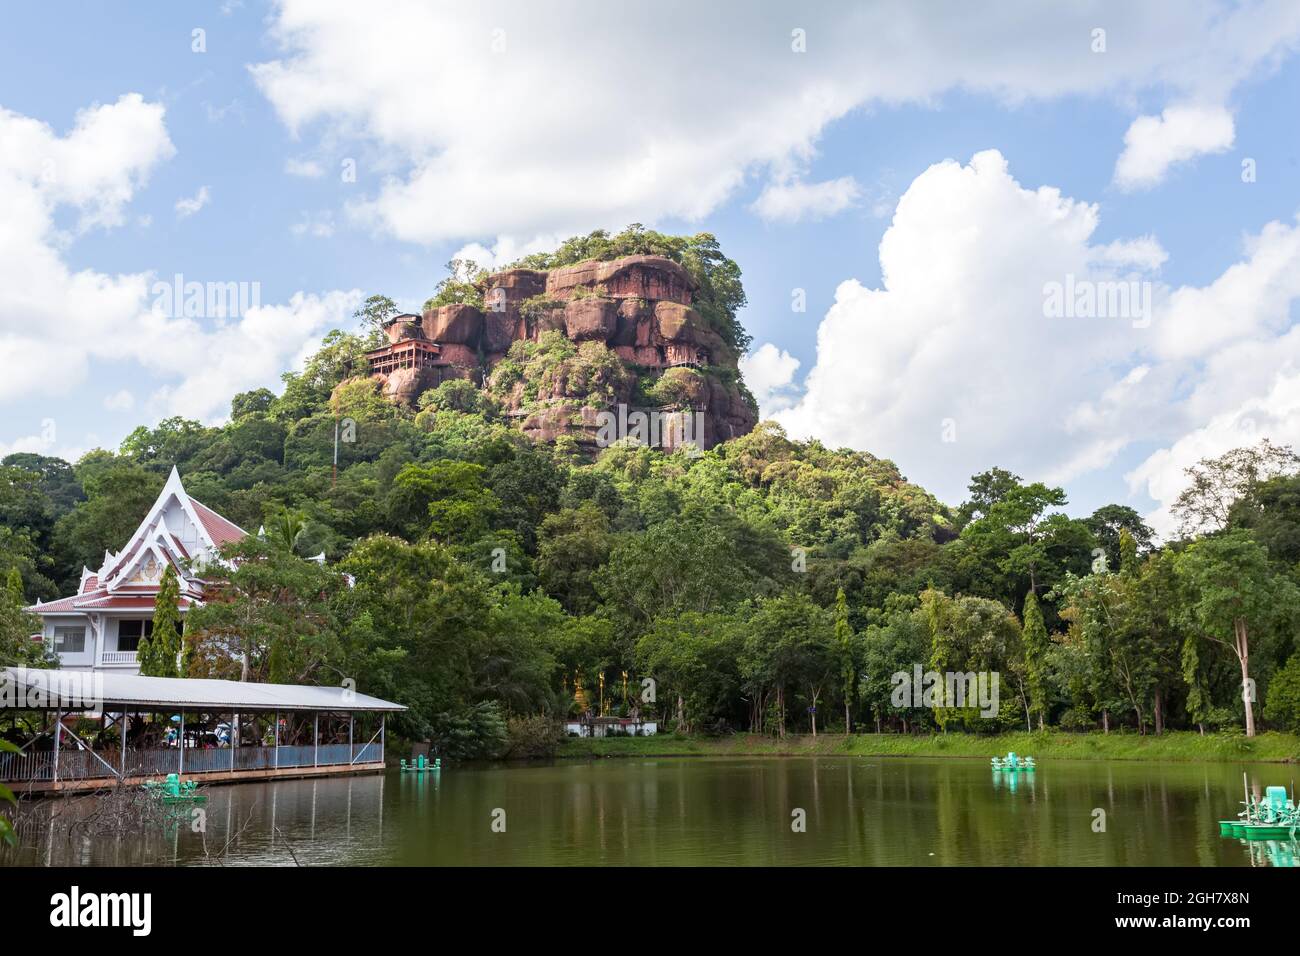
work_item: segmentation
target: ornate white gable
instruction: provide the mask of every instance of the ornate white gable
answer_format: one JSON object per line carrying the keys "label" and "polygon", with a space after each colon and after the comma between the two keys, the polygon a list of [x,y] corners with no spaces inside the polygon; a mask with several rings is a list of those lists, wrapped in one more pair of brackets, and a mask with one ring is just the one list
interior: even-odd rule
{"label": "ornate white gable", "polygon": [[166,566],[170,564],[177,568],[183,580],[188,580],[185,570],[186,562],[201,564],[211,559],[218,548],[200,514],[200,507],[186,493],[177,470],[173,468],[158,498],[132,537],[116,555],[106,553],[104,563],[97,574],[98,586],[113,592],[123,587],[157,587]]}

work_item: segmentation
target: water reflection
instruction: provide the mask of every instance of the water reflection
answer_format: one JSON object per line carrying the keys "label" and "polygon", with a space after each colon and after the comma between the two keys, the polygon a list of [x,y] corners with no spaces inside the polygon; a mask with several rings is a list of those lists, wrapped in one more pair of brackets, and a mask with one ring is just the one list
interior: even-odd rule
{"label": "water reflection", "polygon": [[[990,785],[988,765],[978,761],[827,757],[819,758],[714,758],[571,761],[532,765],[454,767],[437,774],[391,774],[210,787],[204,824],[196,830],[190,820],[133,833],[103,833],[82,822],[95,819],[93,798],[47,800],[25,806],[19,862],[31,865],[268,865],[566,865],[1104,865],[1295,866],[1298,848],[1288,841],[1243,841],[1220,838],[1217,824],[1241,800],[1242,770],[1261,786],[1276,781],[1277,766],[1048,762],[1033,773],[995,774]],[[1106,831],[1093,831],[1094,810],[1105,810]],[[803,810],[804,832],[791,827],[795,810]]]}
{"label": "water reflection", "polygon": [[1250,855],[1251,866],[1295,867],[1300,866],[1300,842],[1279,840],[1243,840],[1236,841],[1245,846]]}

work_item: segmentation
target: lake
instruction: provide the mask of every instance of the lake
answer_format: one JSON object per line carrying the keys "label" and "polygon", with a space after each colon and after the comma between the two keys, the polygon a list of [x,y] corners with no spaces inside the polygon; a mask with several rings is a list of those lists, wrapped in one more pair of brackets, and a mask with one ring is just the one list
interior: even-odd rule
{"label": "lake", "polygon": [[399,774],[210,787],[203,834],[184,826],[141,834],[67,833],[62,823],[88,812],[94,798],[44,801],[28,812],[60,815],[60,828],[33,819],[26,829],[27,841],[41,844],[22,858],[24,863],[137,865],[170,864],[453,865],[785,865],[1242,866],[1295,865],[1297,848],[1286,842],[1248,844],[1219,836],[1217,821],[1238,812],[1245,770],[1253,786],[1293,785],[1296,767],[1282,764],[1182,764],[1048,761],[1034,774],[996,775],[981,760],[844,757],[571,759],[549,763],[454,767],[435,775]]}

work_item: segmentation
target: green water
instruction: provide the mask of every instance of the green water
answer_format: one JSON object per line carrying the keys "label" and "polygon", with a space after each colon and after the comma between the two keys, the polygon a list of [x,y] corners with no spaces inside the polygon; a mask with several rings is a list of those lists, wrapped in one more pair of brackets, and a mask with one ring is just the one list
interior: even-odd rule
{"label": "green water", "polygon": [[[65,864],[284,864],[429,865],[768,865],[1269,866],[1295,862],[1297,847],[1283,843],[1256,845],[1219,837],[1217,820],[1237,812],[1244,770],[1253,786],[1291,785],[1297,769],[1290,765],[1046,762],[1034,775],[995,776],[982,760],[822,757],[613,759],[447,769],[439,775],[398,774],[210,787],[204,834],[182,827],[170,833],[34,837],[43,827],[29,824],[22,862]],[[806,829],[794,831],[800,809]]]}

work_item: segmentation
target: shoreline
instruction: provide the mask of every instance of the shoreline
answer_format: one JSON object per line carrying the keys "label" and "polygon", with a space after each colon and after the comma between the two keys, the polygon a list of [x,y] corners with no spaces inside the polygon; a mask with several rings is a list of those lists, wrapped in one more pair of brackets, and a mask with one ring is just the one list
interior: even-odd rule
{"label": "shoreline", "polygon": [[938,757],[988,760],[992,756],[1012,751],[1038,759],[1115,760],[1166,762],[1300,762],[1300,735],[1267,732],[1251,739],[1239,734],[1201,734],[1183,731],[1143,736],[1132,733],[1017,733],[984,737],[962,734],[935,735],[857,734],[788,735],[785,739],[743,733],[724,737],[685,737],[666,734],[650,737],[618,737],[593,740],[570,738],[561,743],[554,757],[560,759],[717,756],[805,756]]}

